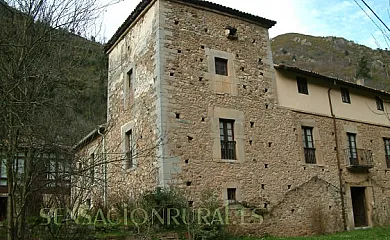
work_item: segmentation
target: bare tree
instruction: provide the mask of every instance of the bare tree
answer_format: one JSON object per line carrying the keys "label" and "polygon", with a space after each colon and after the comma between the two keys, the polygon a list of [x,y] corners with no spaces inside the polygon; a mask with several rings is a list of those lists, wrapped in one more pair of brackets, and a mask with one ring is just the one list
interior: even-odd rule
{"label": "bare tree", "polygon": [[[80,68],[91,55],[91,44],[86,44],[86,40],[79,36],[87,36],[88,30],[95,21],[105,6],[100,6],[97,0],[67,0],[63,1],[43,0],[26,0],[4,1],[0,0],[0,24],[2,28],[0,35],[0,135],[2,153],[2,158],[6,159],[4,166],[6,168],[8,193],[7,214],[8,240],[25,239],[26,217],[35,192],[39,190],[35,184],[45,173],[47,166],[39,160],[46,159],[47,154],[55,152],[57,157],[62,158],[68,154],[68,149],[64,146],[69,142],[73,142],[72,135],[76,131],[74,122],[76,118],[73,108],[74,99],[82,87],[80,78],[90,76],[80,74]],[[56,171],[63,172],[57,165]]]}

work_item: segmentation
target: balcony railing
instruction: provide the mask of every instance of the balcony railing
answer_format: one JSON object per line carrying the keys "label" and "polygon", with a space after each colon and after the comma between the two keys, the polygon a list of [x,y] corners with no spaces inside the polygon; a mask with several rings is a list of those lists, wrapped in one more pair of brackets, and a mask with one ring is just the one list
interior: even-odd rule
{"label": "balcony railing", "polygon": [[312,164],[316,164],[315,148],[304,148],[305,159],[305,163]]}
{"label": "balcony railing", "polygon": [[390,168],[390,155],[386,155],[386,160],[387,168]]}
{"label": "balcony railing", "polygon": [[347,166],[348,169],[354,169],[359,170],[357,169],[362,169],[366,170],[373,167],[373,159],[372,152],[371,150],[361,149],[353,149],[353,151],[350,150],[352,149],[345,149]]}
{"label": "balcony railing", "polygon": [[236,158],[236,142],[234,141],[221,141],[221,158],[224,159],[235,160]]}

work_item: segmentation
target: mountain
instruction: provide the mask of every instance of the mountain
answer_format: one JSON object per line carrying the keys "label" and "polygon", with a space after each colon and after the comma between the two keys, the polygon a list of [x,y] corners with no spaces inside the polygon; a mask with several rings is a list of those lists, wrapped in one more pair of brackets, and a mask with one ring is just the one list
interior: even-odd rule
{"label": "mountain", "polygon": [[12,128],[8,125],[9,119],[17,119],[18,123],[11,122],[16,126],[27,125],[36,130],[33,134],[25,133],[35,137],[54,142],[69,145],[73,144],[98,125],[106,122],[107,82],[107,58],[103,51],[103,45],[85,38],[65,29],[59,28],[53,29],[46,22],[37,20],[29,15],[11,7],[4,1],[0,0],[0,28],[4,31],[0,31],[0,139],[4,138],[5,132]]}
{"label": "mountain", "polygon": [[339,37],[330,36],[326,37],[319,37],[294,33],[287,33],[271,39],[271,45],[273,56],[274,64],[285,64],[317,72],[321,74],[342,79],[353,82],[359,79],[365,79],[365,85],[390,92],[390,80],[389,76],[390,66],[390,50],[386,49],[373,49]]}

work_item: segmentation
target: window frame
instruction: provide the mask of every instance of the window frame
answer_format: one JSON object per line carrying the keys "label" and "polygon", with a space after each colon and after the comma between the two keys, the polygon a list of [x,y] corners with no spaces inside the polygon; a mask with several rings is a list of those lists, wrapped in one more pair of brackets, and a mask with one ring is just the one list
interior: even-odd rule
{"label": "window frame", "polygon": [[53,153],[43,154],[43,155],[44,160],[46,163],[46,175],[47,187],[65,187],[69,186],[69,183],[71,179],[70,176],[70,163],[67,159],[62,156],[59,156]]}
{"label": "window frame", "polygon": [[351,104],[351,100],[350,96],[349,89],[344,87],[340,87],[341,98],[343,103],[346,103]]}
{"label": "window frame", "polygon": [[309,95],[307,79],[303,77],[297,76],[296,79],[297,83],[298,93],[302,94]]}
{"label": "window frame", "polygon": [[228,76],[229,75],[228,66],[229,63],[228,62],[229,60],[224,58],[218,57],[214,57],[215,70],[215,74],[224,76]]}
{"label": "window frame", "polygon": [[129,130],[125,132],[125,169],[132,169],[134,166],[133,155],[134,153],[133,148],[134,140],[133,135],[133,131],[134,130],[130,129]]}
{"label": "window frame", "polygon": [[377,109],[377,110],[382,111],[384,111],[384,104],[382,99],[378,96],[375,97],[375,98]]}
{"label": "window frame", "polygon": [[91,153],[90,156],[90,161],[91,165],[89,170],[90,170],[91,185],[92,184],[95,182],[95,153]]}
{"label": "window frame", "polygon": [[353,165],[357,165],[358,163],[358,156],[357,139],[357,133],[347,132],[347,142],[349,161],[350,161],[349,164]]}
{"label": "window frame", "polygon": [[302,132],[302,139],[304,151],[305,164],[317,164],[317,161],[315,153],[316,149],[314,144],[315,142],[313,132],[314,132],[313,129],[315,128],[308,126],[301,126]]}
{"label": "window frame", "polygon": [[232,204],[237,202],[237,188],[227,188],[226,190],[227,198],[226,198],[229,204]]}
{"label": "window frame", "polygon": [[7,186],[8,181],[7,168],[7,161],[6,159],[2,157],[1,159],[0,168],[0,186]]}
{"label": "window frame", "polygon": [[387,168],[390,168],[390,138],[383,138],[384,141],[385,155],[386,164]]}
{"label": "window frame", "polygon": [[127,104],[132,104],[134,99],[134,87],[133,89],[134,83],[134,69],[132,68],[128,70],[126,74],[127,80],[127,84],[126,88],[128,89],[128,95],[129,103]]}
{"label": "window frame", "polygon": [[[227,119],[219,118],[219,131],[221,146],[221,159],[228,160],[237,160],[236,142],[234,136],[234,126],[235,120],[231,119]],[[231,134],[229,134],[229,130],[231,130]],[[228,128],[229,124],[231,129]],[[221,129],[221,125],[222,123],[222,127]]]}

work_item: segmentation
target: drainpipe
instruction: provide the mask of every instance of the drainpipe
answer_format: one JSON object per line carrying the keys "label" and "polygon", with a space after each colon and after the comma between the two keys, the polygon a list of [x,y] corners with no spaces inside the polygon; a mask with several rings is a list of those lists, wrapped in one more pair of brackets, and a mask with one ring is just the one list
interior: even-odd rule
{"label": "drainpipe", "polygon": [[336,148],[336,155],[338,171],[339,184],[340,192],[339,190],[342,207],[342,212],[343,224],[344,230],[347,230],[346,216],[345,203],[343,192],[343,185],[342,180],[341,165],[340,156],[338,140],[337,130],[336,119],[335,115],[333,111],[333,107],[330,93],[332,89],[330,87],[328,90],[328,97],[331,115],[333,120],[333,125],[334,133]]}
{"label": "drainpipe", "polygon": [[102,138],[102,148],[103,166],[103,173],[104,177],[103,188],[103,202],[105,208],[107,205],[107,161],[106,157],[105,140],[105,134],[100,131],[105,129],[100,126],[99,127],[97,132]]}

